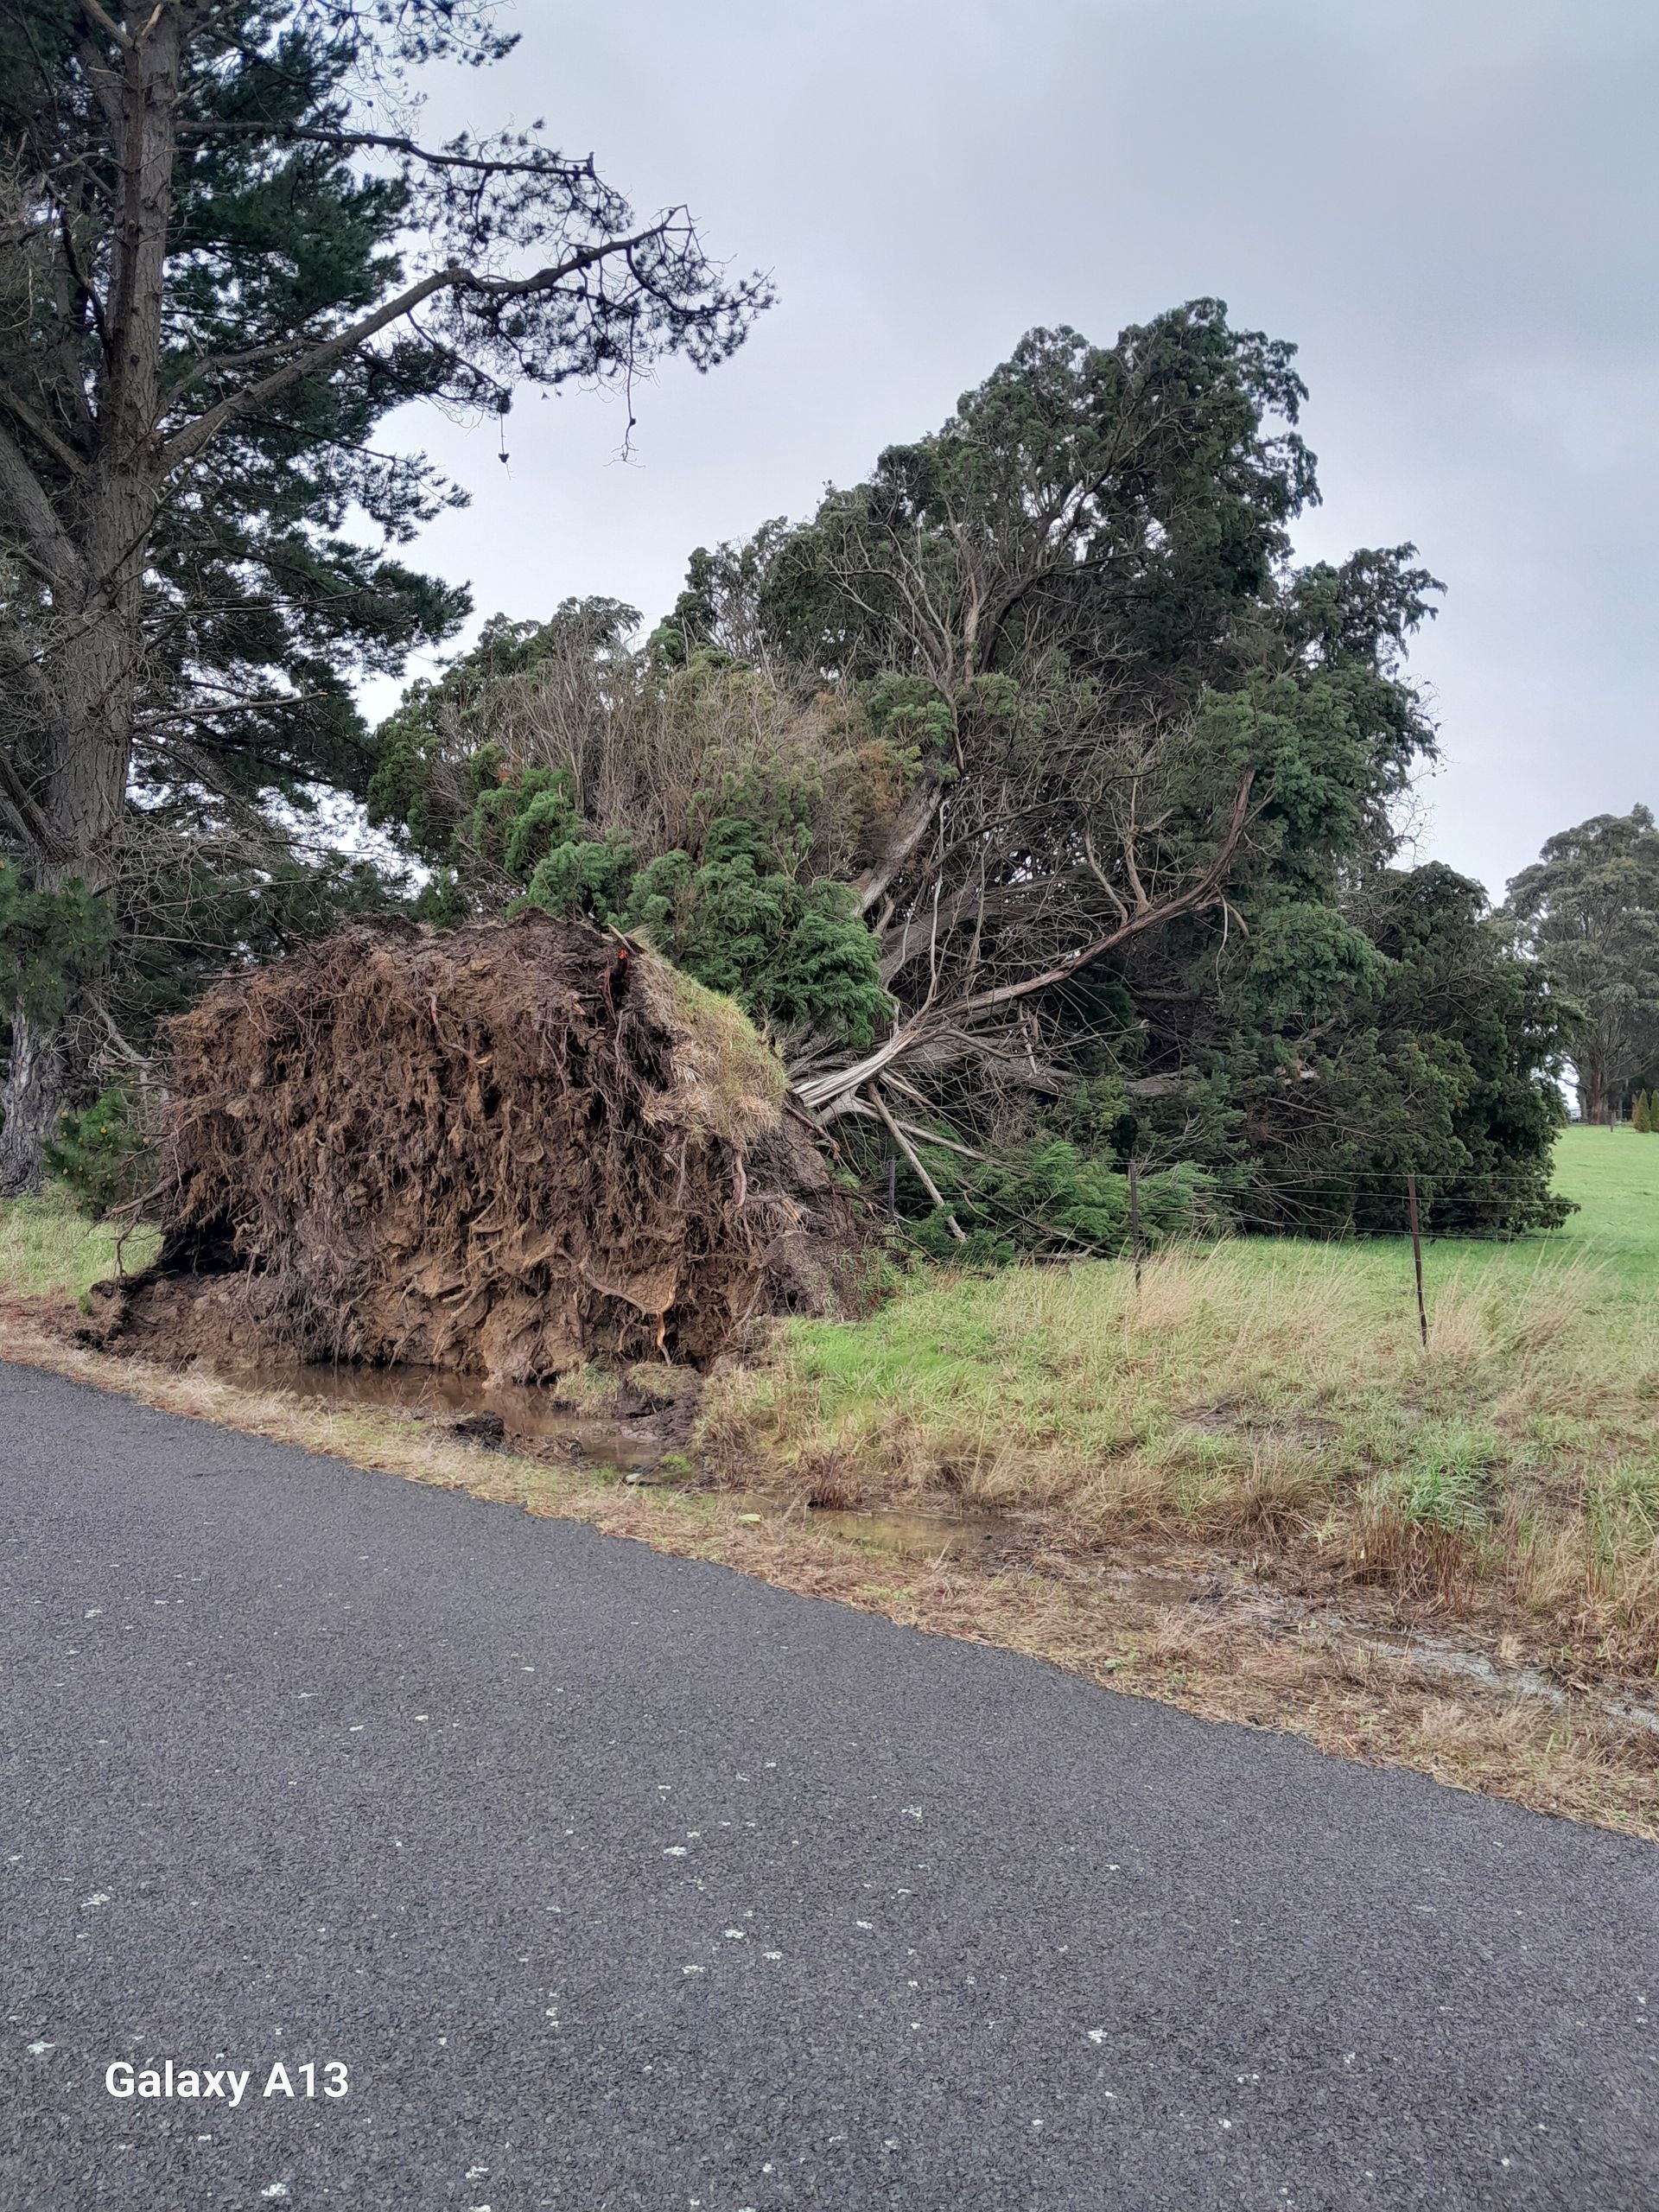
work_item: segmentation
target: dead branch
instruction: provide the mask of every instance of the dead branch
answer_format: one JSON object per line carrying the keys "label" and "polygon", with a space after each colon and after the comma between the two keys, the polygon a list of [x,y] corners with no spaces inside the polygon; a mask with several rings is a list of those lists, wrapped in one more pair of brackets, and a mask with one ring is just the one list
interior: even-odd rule
{"label": "dead branch", "polygon": [[1249,815],[1249,801],[1254,779],[1254,770],[1246,772],[1236,793],[1222,844],[1202,874],[1183,890],[1159,902],[1149,901],[1135,874],[1136,906],[1118,926],[1059,963],[1039,973],[963,1000],[950,1010],[958,1021],[1006,1005],[1071,979],[1090,963],[1148,929],[1160,927],[1183,914],[1203,910],[1217,903],[1227,870],[1242,836]]}
{"label": "dead branch", "polygon": [[942,1194],[915,1149],[887,1108],[878,1087],[872,1084],[867,1091],[879,1115],[936,1207],[945,1213],[947,1225],[957,1243],[966,1243],[966,1236],[952,1212],[948,1211]]}

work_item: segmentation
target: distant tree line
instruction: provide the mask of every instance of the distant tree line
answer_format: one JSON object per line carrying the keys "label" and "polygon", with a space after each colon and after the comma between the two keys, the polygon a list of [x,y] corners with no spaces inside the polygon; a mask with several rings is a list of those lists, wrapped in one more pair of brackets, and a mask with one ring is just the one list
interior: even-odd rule
{"label": "distant tree line", "polygon": [[1637,1117],[1638,1101],[1659,1084],[1659,832],[1649,808],[1638,804],[1626,816],[1599,815],[1548,840],[1538,861],[1509,885],[1510,906],[1548,976],[1560,1011],[1582,1119],[1596,1124]]}

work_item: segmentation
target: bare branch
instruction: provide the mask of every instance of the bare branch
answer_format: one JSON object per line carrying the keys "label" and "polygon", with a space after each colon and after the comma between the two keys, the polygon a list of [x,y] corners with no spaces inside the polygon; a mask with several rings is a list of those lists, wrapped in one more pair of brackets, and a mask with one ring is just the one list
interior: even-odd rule
{"label": "bare branch", "polygon": [[124,53],[131,51],[134,42],[127,31],[108,14],[98,0],[79,0],[80,11],[95,25],[105,32]]}
{"label": "bare branch", "polygon": [[861,877],[855,886],[861,912],[868,914],[880,901],[919,846],[935,820],[943,796],[942,788],[935,779],[927,778],[912,800],[909,817],[891,842],[876,868]]}
{"label": "bare branch", "polygon": [[962,1001],[950,1011],[958,1020],[1000,1007],[1069,980],[1090,963],[1149,928],[1161,925],[1184,913],[1202,910],[1217,902],[1227,869],[1244,830],[1255,770],[1245,774],[1236,797],[1222,844],[1204,873],[1183,891],[1155,904],[1140,904],[1127,921],[1058,965],[1039,974]]}
{"label": "bare branch", "polygon": [[1128,920],[1128,911],[1121,896],[1100,866],[1095,853],[1091,830],[1085,826],[1084,836],[1084,852],[1088,867],[1122,923]]}
{"label": "bare branch", "polygon": [[8,382],[0,382],[0,405],[4,405],[16,422],[70,474],[78,479],[85,475],[86,463],[51,426],[31,410]]}
{"label": "bare branch", "polygon": [[550,292],[570,277],[618,255],[626,256],[664,233],[664,222],[625,238],[607,239],[523,278],[489,277],[460,264],[451,264],[422,279],[358,321],[308,348],[238,393],[227,396],[168,441],[162,449],[163,468],[169,474],[200,453],[229,424],[252,413],[301,381],[355,353],[387,327],[409,317],[423,302],[442,292],[469,292],[482,297],[502,300]]}
{"label": "bare branch", "polygon": [[57,515],[50,499],[23,453],[8,430],[0,426],[0,505],[9,508],[20,524],[31,551],[46,574],[60,587],[73,588],[83,581],[85,570],[81,556]]}
{"label": "bare branch", "polygon": [[966,1243],[966,1236],[953,1214],[946,1211],[943,1196],[914,1147],[888,1109],[878,1086],[870,1084],[867,1095],[936,1207],[945,1213],[946,1224],[957,1243]]}

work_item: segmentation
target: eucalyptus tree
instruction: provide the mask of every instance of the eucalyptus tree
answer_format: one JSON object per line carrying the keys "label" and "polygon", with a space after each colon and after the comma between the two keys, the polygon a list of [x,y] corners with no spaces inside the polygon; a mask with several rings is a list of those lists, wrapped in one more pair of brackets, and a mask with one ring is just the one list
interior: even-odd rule
{"label": "eucalyptus tree", "polygon": [[1580,1111],[1586,1122],[1605,1123],[1629,1086],[1659,1058],[1659,831],[1650,808],[1638,804],[1626,816],[1598,815],[1548,840],[1538,860],[1510,882],[1508,900],[1567,1012],[1570,1059],[1576,1073]]}

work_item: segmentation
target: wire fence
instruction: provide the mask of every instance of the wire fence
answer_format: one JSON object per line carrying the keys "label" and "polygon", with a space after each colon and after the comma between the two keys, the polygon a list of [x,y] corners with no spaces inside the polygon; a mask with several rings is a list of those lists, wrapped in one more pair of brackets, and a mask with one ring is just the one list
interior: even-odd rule
{"label": "wire fence", "polygon": [[[1372,1205],[1398,1203],[1401,1219],[1394,1225],[1359,1225],[1348,1219],[1332,1225],[1328,1211],[1300,1230],[1281,1208],[1254,1212],[1242,1194],[1220,1193],[1224,1219],[1215,1224],[1216,1237],[1236,1231],[1340,1246],[1363,1240],[1410,1246],[1418,1334],[1426,1351],[1430,1324],[1422,1267],[1425,1243],[1515,1244],[1527,1233],[1468,1222],[1443,1223],[1437,1230],[1428,1217],[1434,1199],[1421,1191],[1414,1170],[1274,1172],[1262,1180],[1255,1194],[1268,1202],[1300,1192],[1312,1206],[1317,1194],[1330,1194]],[[1061,1249],[1021,1253],[1024,1265],[1069,1264],[1079,1259],[1118,1260],[1132,1268],[1137,1294],[1141,1287],[1145,1262],[1157,1251],[1141,1219],[1141,1188],[1146,1164],[1132,1156],[1125,1166],[1128,1216],[1124,1237],[1116,1249],[1107,1249],[1099,1239],[1074,1235],[1046,1214],[1017,1205],[1004,1192],[976,1189],[960,1203],[976,1216],[989,1215],[1008,1230],[1022,1229]],[[1490,1172],[1441,1179],[1449,1187],[1445,1204],[1497,1205],[1516,1196],[1515,1177]],[[897,1211],[897,1154],[887,1156],[878,1185],[864,1185],[866,1197],[881,1200],[889,1231],[918,1251],[931,1250],[918,1236],[919,1224],[902,1219]],[[1036,1173],[1004,1165],[999,1176],[1034,1184]],[[928,1138],[918,1131],[915,1141],[925,1147]]]}

